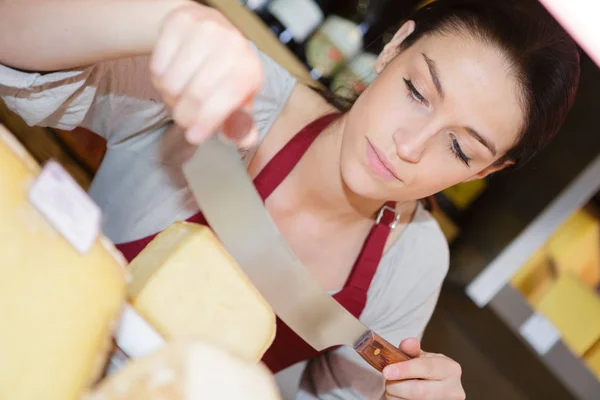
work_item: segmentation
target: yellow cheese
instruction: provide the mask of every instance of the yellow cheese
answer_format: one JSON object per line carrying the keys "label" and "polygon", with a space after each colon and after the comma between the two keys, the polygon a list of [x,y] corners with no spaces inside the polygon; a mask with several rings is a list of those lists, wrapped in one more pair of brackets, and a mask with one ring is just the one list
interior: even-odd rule
{"label": "yellow cheese", "polygon": [[176,222],[158,235],[129,265],[133,281],[129,289],[134,308],[153,325],[166,339],[194,337],[222,346],[237,356],[247,360],[258,361],[273,341],[275,334],[275,314],[233,259],[225,250],[209,228],[195,223]]}
{"label": "yellow cheese", "polygon": [[446,189],[442,192],[454,205],[459,210],[465,210],[482,194],[486,187],[486,181],[482,179],[481,179],[460,183]]}
{"label": "yellow cheese", "polygon": [[551,263],[544,248],[539,248],[511,279],[511,284],[521,292],[535,308],[543,294],[551,287],[554,278]]}
{"label": "yellow cheese", "polygon": [[600,340],[598,340],[594,346],[585,353],[584,359],[589,368],[595,373],[600,381]]}
{"label": "yellow cheese", "polygon": [[123,259],[106,239],[99,236],[87,253],[79,254],[47,221],[28,200],[28,191],[40,171],[39,166],[11,134],[0,126],[0,319],[2,326],[0,330],[0,398],[14,400],[75,400],[99,375],[110,347],[110,336],[126,294]]}
{"label": "yellow cheese", "polygon": [[548,318],[558,329],[567,346],[578,356],[582,356],[600,337],[600,299],[597,294],[580,281],[575,275],[567,273],[560,276],[552,286],[539,301],[538,310]]}
{"label": "yellow cheese", "polygon": [[596,287],[600,282],[600,221],[589,212],[585,210],[579,210],[572,215],[551,237],[546,246],[550,256],[561,274],[572,270],[575,273],[591,288]]}
{"label": "yellow cheese", "polygon": [[204,400],[208,399],[231,400],[281,400],[273,375],[262,363],[256,363],[241,359],[218,347],[199,341],[172,341],[160,349],[145,357],[129,360],[124,367],[106,378],[83,400]]}

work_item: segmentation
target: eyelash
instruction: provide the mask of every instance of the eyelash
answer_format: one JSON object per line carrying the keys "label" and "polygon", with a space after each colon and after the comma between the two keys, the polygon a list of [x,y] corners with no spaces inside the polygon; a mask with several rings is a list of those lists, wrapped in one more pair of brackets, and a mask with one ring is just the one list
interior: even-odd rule
{"label": "eyelash", "polygon": [[[458,160],[462,162],[468,167],[470,164],[470,158],[465,155],[460,146],[456,137],[451,133],[451,139],[449,148],[451,152]],[[408,90],[407,97],[410,101],[419,103],[427,105],[428,103],[424,97],[416,88],[410,79],[404,78],[403,79]]]}
{"label": "eyelash", "polygon": [[449,148],[451,152],[458,160],[462,162],[468,167],[470,166],[470,158],[465,155],[460,146],[456,137],[452,134],[450,135],[451,139]]}
{"label": "eyelash", "polygon": [[404,78],[403,79],[408,90],[407,96],[411,101],[415,101],[422,104],[428,105],[428,102],[424,97],[416,88],[410,79]]}

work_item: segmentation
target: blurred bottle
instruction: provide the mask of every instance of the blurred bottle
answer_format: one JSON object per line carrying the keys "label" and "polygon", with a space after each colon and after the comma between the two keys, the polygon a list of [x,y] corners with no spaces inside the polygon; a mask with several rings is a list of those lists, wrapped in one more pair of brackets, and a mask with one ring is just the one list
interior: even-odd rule
{"label": "blurred bottle", "polygon": [[240,3],[244,4],[245,7],[254,12],[258,14],[263,13],[266,7],[272,0],[239,0]]}
{"label": "blurred bottle", "polygon": [[369,52],[361,52],[355,57],[342,67],[340,71],[333,77],[330,88],[333,93],[339,96],[349,99],[354,99],[364,91],[368,85],[374,81],[377,75],[375,71],[375,64],[378,56]]}
{"label": "blurred bottle", "polygon": [[[357,97],[376,78],[375,65],[377,57],[387,43],[392,40],[394,35],[413,10],[434,0],[407,0],[399,2],[385,0],[376,2],[370,1],[364,1],[332,0],[329,9],[332,14],[344,16],[361,15],[359,25],[363,39],[363,49],[356,55],[348,60],[335,74],[329,88],[336,94],[351,99]],[[344,7],[348,8],[353,3],[354,14],[344,11]]]}
{"label": "blurred bottle", "polygon": [[305,61],[311,70],[312,77],[327,84],[344,65],[361,53],[370,35],[380,29],[384,28],[382,21],[382,12],[388,0],[350,0],[346,1],[330,1],[328,9],[330,13],[321,26],[307,42]]}
{"label": "blurred bottle", "polygon": [[301,59],[303,58],[305,45],[307,40],[316,29],[320,26],[323,21],[325,16],[323,10],[317,1],[313,0],[247,0],[248,2],[254,1],[251,5],[248,3],[247,7],[253,10],[263,21],[272,32],[278,37],[279,41],[289,48],[295,55]]}

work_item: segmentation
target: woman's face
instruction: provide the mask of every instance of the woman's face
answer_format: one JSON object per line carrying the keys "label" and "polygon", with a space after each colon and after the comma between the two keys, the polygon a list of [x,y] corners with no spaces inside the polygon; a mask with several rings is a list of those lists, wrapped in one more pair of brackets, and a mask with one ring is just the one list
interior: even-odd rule
{"label": "woman's face", "polygon": [[[515,142],[523,120],[521,98],[516,80],[510,74],[509,65],[499,50],[467,35],[445,34],[424,37],[397,55],[391,54],[390,48],[397,48],[397,42],[380,55],[380,75],[362,94],[346,117],[341,156],[341,172],[345,183],[351,191],[363,197],[380,200],[408,201],[426,197],[463,181],[480,178],[502,167],[494,165]],[[412,32],[411,26],[406,25],[397,33],[396,42],[401,41],[405,34]]]}

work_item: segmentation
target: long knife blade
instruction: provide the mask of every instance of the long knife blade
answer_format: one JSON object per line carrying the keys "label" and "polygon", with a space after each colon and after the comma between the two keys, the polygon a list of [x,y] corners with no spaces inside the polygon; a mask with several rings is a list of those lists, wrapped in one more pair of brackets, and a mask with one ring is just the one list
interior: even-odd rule
{"label": "long knife blade", "polygon": [[362,355],[374,368],[383,369],[382,362],[407,360],[407,356],[379,337],[352,315],[334,299],[313,279],[288,246],[266,209],[243,164],[239,151],[233,143],[219,135],[214,136],[197,148],[195,154],[183,165],[183,171],[199,207],[207,221],[219,239],[279,317],[285,323],[309,344],[318,351],[337,345],[349,345],[358,350],[374,348],[374,364]]}

